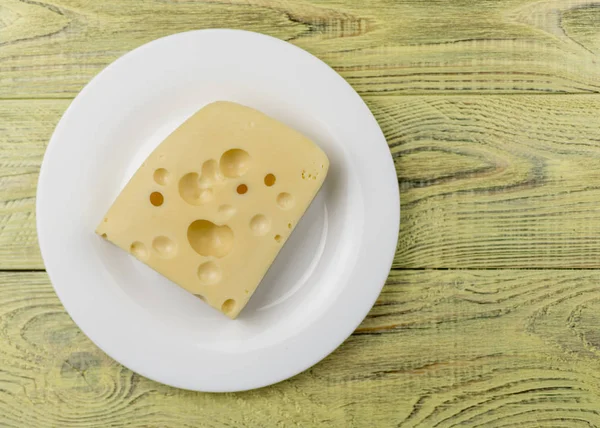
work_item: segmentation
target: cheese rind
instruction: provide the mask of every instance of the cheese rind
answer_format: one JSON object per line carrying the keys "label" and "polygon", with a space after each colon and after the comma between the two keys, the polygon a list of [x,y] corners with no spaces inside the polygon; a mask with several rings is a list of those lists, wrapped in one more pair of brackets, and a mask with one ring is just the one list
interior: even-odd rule
{"label": "cheese rind", "polygon": [[291,128],[253,109],[232,102],[215,102],[199,110],[163,141],[146,160],[119,195],[97,228],[96,232],[174,282],[232,318],[236,318],[248,301],[294,228],[322,185],[329,167],[327,156],[315,143]]}

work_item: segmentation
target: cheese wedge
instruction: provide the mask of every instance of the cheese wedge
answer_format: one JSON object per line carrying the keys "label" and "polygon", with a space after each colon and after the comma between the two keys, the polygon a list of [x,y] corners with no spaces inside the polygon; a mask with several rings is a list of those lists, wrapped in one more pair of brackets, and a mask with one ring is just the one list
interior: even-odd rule
{"label": "cheese wedge", "polygon": [[215,102],[199,110],[164,140],[145,161],[118,196],[97,228],[96,233],[118,246],[183,288],[233,319],[237,317],[247,303],[294,228],[322,185],[329,167],[328,158],[316,144],[295,130],[253,109],[231,102]]}

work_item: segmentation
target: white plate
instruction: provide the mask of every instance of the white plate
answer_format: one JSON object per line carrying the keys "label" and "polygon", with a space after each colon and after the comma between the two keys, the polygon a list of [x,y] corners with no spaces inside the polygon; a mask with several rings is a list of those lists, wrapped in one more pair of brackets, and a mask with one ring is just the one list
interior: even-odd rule
{"label": "white plate", "polygon": [[[354,331],[374,303],[388,275],[395,250],[399,225],[399,194],[394,166],[385,139],[370,111],[352,88],[326,64],[295,46],[261,34],[231,30],[205,30],[178,34],[153,41],[121,57],[92,80],[73,101],[56,128],[43,161],[37,196],[37,225],[43,259],[58,296],[75,322],[101,349],[128,368],[156,381],[182,388],[205,391],[235,391],[263,387],[295,375],[327,356]],[[231,321],[122,251],[96,236],[93,231],[116,196],[146,156],[167,135],[200,107],[215,100],[231,100],[256,108],[313,138],[326,152],[331,162],[330,172],[320,192],[238,320]]]}

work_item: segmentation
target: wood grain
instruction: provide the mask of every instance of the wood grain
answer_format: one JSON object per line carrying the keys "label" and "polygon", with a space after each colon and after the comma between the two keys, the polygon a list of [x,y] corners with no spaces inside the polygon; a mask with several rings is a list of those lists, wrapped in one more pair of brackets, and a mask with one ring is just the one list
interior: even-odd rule
{"label": "wood grain", "polygon": [[318,56],[336,69],[363,95],[472,92],[485,93],[569,93],[598,92],[600,85],[598,58],[600,34],[600,2],[591,0],[484,0],[476,3],[460,0],[445,1],[335,0],[154,0],[141,1],[121,0],[88,1],[84,0],[3,0],[0,4],[0,98],[72,97],[100,70],[127,51],[159,37],[183,31],[206,28],[225,27],[258,31],[292,42]]}
{"label": "wood grain", "polygon": [[591,268],[600,266],[600,242],[597,225],[600,194],[600,98],[595,96],[474,96],[450,97],[398,97],[373,99],[369,104],[384,130],[397,166],[403,212],[396,267],[465,268],[552,268],[558,266],[566,268]]}
{"label": "wood grain", "polygon": [[43,268],[37,242],[35,223],[35,195],[38,175],[46,145],[55,126],[69,102],[58,100],[48,101],[38,100],[33,102],[25,101],[4,101],[0,103],[0,237],[0,269],[30,269]]}
{"label": "wood grain", "polygon": [[393,271],[375,307],[353,336],[321,363],[288,381],[251,392],[228,394],[205,394],[173,389],[138,376],[116,363],[92,344],[68,317],[49,284],[45,273],[0,273],[0,410],[2,426],[11,427],[245,427],[325,426],[330,427],[509,427],[600,426],[600,338],[597,327],[600,322],[600,271],[529,271],[525,270],[465,271]]}
{"label": "wood grain", "polygon": [[[0,427],[337,427],[600,427],[600,256],[600,97],[591,94],[600,92],[600,0],[401,0],[0,0]],[[99,350],[69,318],[43,272],[1,272],[5,270],[43,269],[35,233],[35,191],[41,160],[53,128],[72,99],[95,74],[124,53],[154,39],[177,32],[214,27],[240,28],[269,34],[302,47],[330,64],[364,97],[386,135],[398,174],[402,203],[402,222],[394,268],[374,308],[356,331],[338,350],[308,371],[271,387],[237,394],[203,394],[169,388],[132,373]]]}
{"label": "wood grain", "polygon": [[[383,129],[395,160],[401,189],[402,213],[401,232],[394,266],[408,268],[554,268],[592,268],[600,266],[600,222],[598,202],[600,198],[600,97],[583,95],[566,96],[459,96],[369,97],[367,101]],[[0,269],[43,269],[37,246],[34,217],[34,196],[38,170],[46,143],[56,122],[68,104],[67,100],[23,101],[0,101],[0,172]]]}

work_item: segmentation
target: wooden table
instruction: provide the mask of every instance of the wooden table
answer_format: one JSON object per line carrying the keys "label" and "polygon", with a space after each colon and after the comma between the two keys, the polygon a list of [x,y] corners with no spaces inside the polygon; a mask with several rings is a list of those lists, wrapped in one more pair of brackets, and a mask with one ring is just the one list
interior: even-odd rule
{"label": "wooden table", "polygon": [[[600,1],[568,0],[149,0],[0,0],[0,345],[0,426],[5,427],[449,427],[459,425],[473,427],[600,427],[600,95]],[[90,342],[65,313],[45,275],[36,240],[34,209],[37,174],[48,139],[59,118],[82,86],[111,61],[141,44],[172,33],[210,27],[242,28],[270,34],[309,50],[335,68],[364,97],[386,135],[397,168],[402,198],[402,225],[393,270],[377,304],[353,336],[328,358],[295,378],[261,390],[232,394],[207,394],[182,391],[149,381],[114,362]]]}

